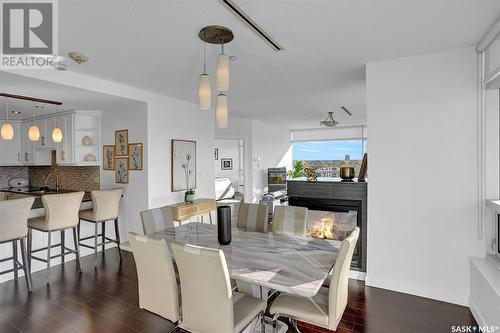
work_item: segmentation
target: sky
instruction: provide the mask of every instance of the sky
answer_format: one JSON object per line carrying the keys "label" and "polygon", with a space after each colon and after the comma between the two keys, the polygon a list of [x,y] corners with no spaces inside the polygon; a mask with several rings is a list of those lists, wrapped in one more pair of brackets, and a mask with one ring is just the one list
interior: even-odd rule
{"label": "sky", "polygon": [[344,160],[346,154],[349,154],[351,160],[358,160],[362,159],[362,140],[336,140],[332,141],[321,141],[299,142],[293,142],[293,160]]}

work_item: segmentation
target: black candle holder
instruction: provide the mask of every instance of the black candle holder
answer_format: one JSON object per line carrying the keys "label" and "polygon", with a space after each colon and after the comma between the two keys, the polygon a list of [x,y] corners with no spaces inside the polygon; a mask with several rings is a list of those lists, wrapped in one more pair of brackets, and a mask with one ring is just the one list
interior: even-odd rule
{"label": "black candle holder", "polygon": [[231,243],[231,206],[219,206],[217,209],[217,218],[218,240],[219,244],[223,245],[227,245]]}

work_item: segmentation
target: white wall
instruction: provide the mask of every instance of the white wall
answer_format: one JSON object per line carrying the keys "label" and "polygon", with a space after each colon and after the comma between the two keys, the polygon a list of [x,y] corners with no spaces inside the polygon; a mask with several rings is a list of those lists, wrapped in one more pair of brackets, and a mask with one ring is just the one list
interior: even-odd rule
{"label": "white wall", "polygon": [[477,229],[478,206],[476,112],[476,56],[474,47],[437,53],[367,64],[367,91],[368,125],[370,132],[370,173],[368,205],[368,251],[367,284],[379,287],[465,305],[469,292],[468,257],[482,255],[484,251],[482,242],[478,240]]}
{"label": "white wall", "polygon": [[[240,158],[239,146],[240,147],[238,139],[219,139],[215,141],[215,148],[218,149],[218,159],[214,161],[215,177],[224,177],[232,179],[232,184],[235,189],[235,192],[239,190],[238,186],[239,184],[240,166],[239,162]],[[221,165],[221,159],[228,158],[232,159],[232,170],[222,170]]]}
{"label": "white wall", "polygon": [[[129,143],[135,143],[142,142],[144,146],[143,167],[143,171],[129,171],[129,184],[117,184],[115,181],[115,171],[101,170],[101,189],[107,189],[120,187],[124,188],[124,193],[120,206],[119,221],[121,238],[126,239],[129,231],[142,233],[139,212],[148,208],[148,202],[147,195],[143,195],[148,192],[148,174],[147,123],[147,111],[145,103],[135,103],[127,108],[123,108],[102,112],[101,125],[102,144],[114,144],[114,136],[115,130],[124,129],[128,129]],[[111,227],[106,230],[108,235],[114,238],[114,231]]]}

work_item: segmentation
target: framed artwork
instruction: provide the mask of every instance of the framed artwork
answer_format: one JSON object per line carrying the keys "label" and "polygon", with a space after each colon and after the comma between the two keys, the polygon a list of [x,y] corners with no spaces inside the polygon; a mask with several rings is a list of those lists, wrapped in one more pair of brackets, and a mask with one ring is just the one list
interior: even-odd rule
{"label": "framed artwork", "polygon": [[178,140],[173,139],[171,143],[171,176],[172,192],[181,191],[189,189],[196,189],[196,141]]}
{"label": "framed artwork", "polygon": [[115,146],[113,145],[103,145],[103,170],[114,170],[115,168]]}
{"label": "framed artwork", "polygon": [[363,157],[359,173],[358,178],[358,182],[362,182],[366,181],[367,167],[367,153],[365,153]]}
{"label": "framed artwork", "polygon": [[221,170],[232,170],[233,168],[233,162],[232,158],[224,158],[222,159],[221,160]]}
{"label": "framed artwork", "polygon": [[117,156],[115,159],[115,182],[117,183],[121,183],[125,184],[129,182],[129,173],[128,169],[129,157],[127,156]]}
{"label": "framed artwork", "polygon": [[115,133],[115,156],[128,156],[128,129],[123,129],[125,130],[116,130]]}
{"label": "framed artwork", "polygon": [[214,152],[214,156],[215,160],[218,160],[219,158],[218,154],[219,156],[219,153],[218,148],[215,148]]}
{"label": "framed artwork", "polygon": [[129,170],[143,170],[143,144],[141,143],[130,143],[128,148],[129,152]]}

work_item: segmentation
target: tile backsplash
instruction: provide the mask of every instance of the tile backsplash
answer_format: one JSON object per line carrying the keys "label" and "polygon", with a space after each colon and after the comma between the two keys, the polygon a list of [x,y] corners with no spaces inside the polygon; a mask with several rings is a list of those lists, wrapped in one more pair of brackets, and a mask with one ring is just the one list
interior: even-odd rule
{"label": "tile backsplash", "polygon": [[[100,166],[85,166],[81,167],[71,166],[60,166],[54,165],[52,166],[29,166],[29,177],[30,185],[36,187],[41,186],[45,186],[45,180],[49,174],[55,174],[58,176],[60,188],[67,190],[74,190],[91,191],[100,189]],[[46,186],[53,188],[55,188],[56,182],[56,178],[51,176]]]}
{"label": "tile backsplash", "polygon": [[5,166],[0,166],[0,188],[8,188],[9,186],[8,181],[12,178],[16,178],[20,177],[28,179],[28,167],[24,166],[13,166],[9,167]]}

